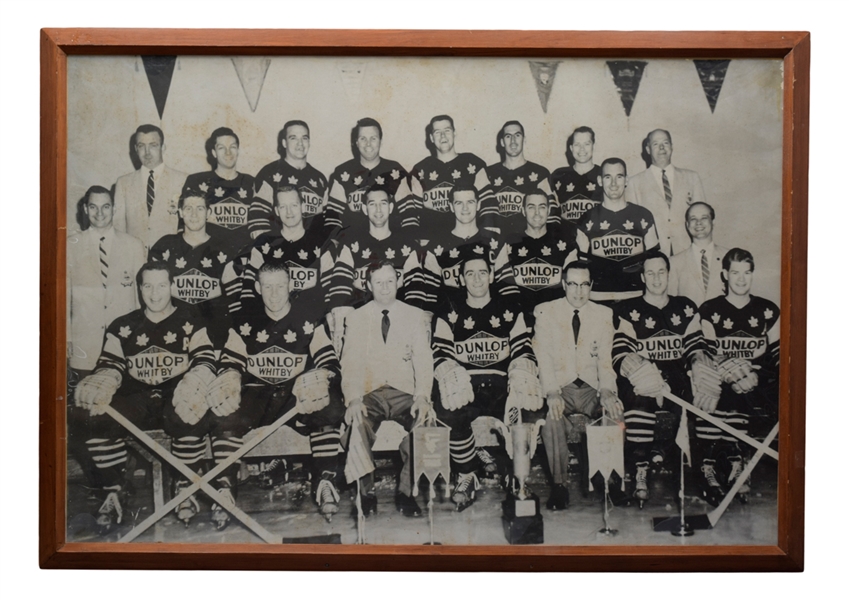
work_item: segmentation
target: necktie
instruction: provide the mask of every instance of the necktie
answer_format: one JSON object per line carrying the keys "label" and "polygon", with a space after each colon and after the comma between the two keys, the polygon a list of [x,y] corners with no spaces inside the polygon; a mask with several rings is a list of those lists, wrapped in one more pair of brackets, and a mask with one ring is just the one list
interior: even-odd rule
{"label": "necktie", "polygon": [[708,264],[708,260],[706,254],[706,250],[702,249],[701,252],[701,269],[703,281],[705,292],[707,292],[708,284],[710,277],[710,273]]}
{"label": "necktie", "polygon": [[665,170],[662,170],[662,183],[664,191],[665,199],[667,206],[671,209],[672,197],[672,193],[668,178],[667,178]]}
{"label": "necktie", "polygon": [[572,320],[572,326],[575,342],[577,346],[578,337],[580,329],[580,322],[579,313],[578,309],[574,309],[574,314]]}
{"label": "necktie", "polygon": [[388,315],[389,310],[383,310],[382,312],[383,314],[381,328],[384,342],[386,342],[390,325],[390,321]]}
{"label": "necktie", "polygon": [[150,214],[152,210],[153,205],[155,196],[154,179],[154,171],[150,169],[147,184],[146,196],[148,213]]}
{"label": "necktie", "polygon": [[105,248],[105,236],[100,238],[99,251],[99,255],[100,269],[103,288],[107,288],[108,265],[107,256]]}

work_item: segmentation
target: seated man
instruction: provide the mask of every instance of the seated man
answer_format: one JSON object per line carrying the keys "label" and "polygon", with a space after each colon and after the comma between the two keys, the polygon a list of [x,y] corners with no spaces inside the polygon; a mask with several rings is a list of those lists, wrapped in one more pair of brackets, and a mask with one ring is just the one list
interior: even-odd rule
{"label": "seated man", "polygon": [[616,376],[612,364],[612,348],[614,333],[612,310],[590,301],[589,296],[593,283],[588,262],[576,261],[566,266],[564,274],[565,297],[538,305],[535,310],[535,322],[533,346],[540,370],[540,381],[546,400],[547,409],[546,422],[541,430],[552,478],[551,494],[546,505],[551,510],[566,509],[570,497],[566,488],[569,453],[567,442],[572,423],[564,416],[577,413],[593,418],[601,416],[602,407],[613,420],[622,421],[623,407],[616,394]]}
{"label": "seated man", "polygon": [[[341,358],[343,394],[347,408],[345,419],[352,427],[345,475],[349,482],[359,480],[361,508],[365,515],[376,512],[377,500],[374,492],[372,446],[375,440],[375,433],[381,423],[388,419],[396,421],[408,431],[434,415],[430,397],[433,378],[433,358],[428,339],[424,312],[396,299],[398,284],[395,266],[389,260],[382,260],[370,265],[367,276],[367,285],[374,299],[347,316]],[[405,436],[400,448],[403,463],[396,502],[397,509],[406,517],[421,516],[421,510],[412,495],[412,480],[410,460],[410,436]]]}
{"label": "seated man", "polygon": [[458,476],[452,499],[460,512],[474,502],[479,483],[475,471],[481,462],[486,472],[493,473],[498,469],[494,459],[484,448],[476,448],[471,424],[477,417],[485,415],[495,417],[509,424],[517,420],[518,414],[504,416],[511,409],[540,409],[542,405],[537,368],[530,341],[530,333],[523,314],[514,303],[490,295],[493,271],[488,259],[469,248],[463,252],[460,280],[466,291],[466,298],[451,305],[445,305],[437,314],[433,343],[436,383],[434,392],[437,417],[451,428],[450,437],[451,467]]}
{"label": "seated man", "polygon": [[340,431],[344,411],[339,380],[340,368],[325,325],[321,305],[290,301],[289,269],[281,262],[267,262],[260,267],[256,286],[262,302],[255,310],[244,309],[235,318],[221,357],[219,380],[223,380],[222,387],[214,386],[209,398],[213,407],[231,405],[234,397],[250,427],[270,425],[296,405],[300,414],[293,428],[309,436],[312,459],[312,480],[318,482],[315,498],[321,514],[329,521],[338,510],[339,495],[338,491]]}
{"label": "seated man", "polygon": [[[142,429],[163,429],[172,439],[172,454],[193,469],[200,470],[206,449],[205,435],[210,434],[216,459],[221,461],[232,452],[232,440],[245,432],[233,431],[233,420],[209,413],[206,396],[208,386],[214,379],[214,352],[208,337],[206,323],[187,305],[176,306],[171,299],[172,274],[166,264],[150,262],[143,265],[136,277],[144,307],[114,320],[107,329],[104,346],[94,372],[80,382],[75,395],[76,410],[70,413],[69,432],[83,437],[94,467],[93,480],[97,482],[104,501],[99,511],[98,523],[107,530],[115,523],[121,523],[128,482],[126,478],[127,451],[124,439],[126,433],[116,421],[103,413],[108,404]],[[199,510],[199,506],[192,496],[177,507],[177,516],[187,523]],[[232,473],[226,472],[212,484],[231,499]],[[215,504],[212,518],[217,522],[227,512]],[[189,484],[184,478],[178,477],[176,488],[181,489]]]}

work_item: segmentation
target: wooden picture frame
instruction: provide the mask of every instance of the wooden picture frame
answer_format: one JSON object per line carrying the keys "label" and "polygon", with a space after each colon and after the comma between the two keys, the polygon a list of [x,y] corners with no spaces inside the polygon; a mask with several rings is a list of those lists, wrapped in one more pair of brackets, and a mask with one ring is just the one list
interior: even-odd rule
{"label": "wooden picture frame", "polygon": [[[803,32],[605,32],[262,30],[43,29],[41,33],[41,205],[40,504],[39,562],[43,568],[382,570],[507,571],[800,571],[804,565],[804,511],[808,130],[810,62],[810,34]],[[778,543],[774,546],[391,546],[112,544],[66,542],[65,354],[66,230],[68,55],[147,55],[421,56],[484,57],[702,58],[707,59],[769,58],[784,60],[781,268],[781,340],[778,520]]]}

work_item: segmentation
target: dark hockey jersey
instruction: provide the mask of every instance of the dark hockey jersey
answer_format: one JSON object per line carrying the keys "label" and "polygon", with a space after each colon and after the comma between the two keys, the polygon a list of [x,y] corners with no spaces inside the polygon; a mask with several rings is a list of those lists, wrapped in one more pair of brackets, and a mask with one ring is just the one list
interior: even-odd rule
{"label": "dark hockey jersey", "polygon": [[480,207],[479,218],[483,227],[498,230],[503,237],[521,233],[526,228],[526,219],[523,212],[524,195],[537,190],[542,191],[550,200],[550,212],[549,223],[559,223],[558,212],[553,203],[554,197],[549,186],[549,170],[540,165],[532,162],[528,162],[513,170],[508,169],[501,162],[485,167],[483,178],[476,182],[489,187],[492,199]]}
{"label": "dark hockey jersey", "polygon": [[[253,197],[254,179],[251,175],[240,173],[232,180],[223,179],[213,171],[189,174],[184,185],[184,192],[188,190],[199,190],[209,198],[209,209],[207,215],[207,232],[222,241],[231,256],[239,252],[251,241],[249,230],[249,212]],[[181,221],[179,230],[183,230]]]}
{"label": "dark hockey jersey", "polygon": [[521,356],[535,361],[531,343],[531,331],[521,310],[512,302],[492,298],[488,304],[481,308],[472,308],[463,300],[446,307],[438,312],[433,336],[434,364],[436,368],[447,359],[455,360],[472,374],[494,374],[506,376],[510,361]]}
{"label": "dark hockey jersey", "polygon": [[[370,186],[375,185],[385,186],[394,198],[400,184],[407,178],[407,172],[398,162],[380,157],[379,165],[370,170],[364,167],[358,159],[352,159],[338,166],[331,175],[329,197],[326,211],[325,226],[336,229],[351,226],[368,227],[367,219],[362,210],[363,195]],[[400,219],[393,215],[397,221],[400,227]]]}
{"label": "dark hockey jersey", "polygon": [[640,296],[643,291],[640,266],[644,253],[658,245],[657,233],[652,213],[644,207],[628,203],[620,211],[612,211],[599,204],[589,210],[578,220],[577,237],[579,248],[591,265],[593,284],[590,299],[595,301],[618,300]]}
{"label": "dark hockey jersey", "polygon": [[205,365],[214,371],[214,350],[207,334],[206,323],[190,306],[177,306],[173,313],[158,323],[151,322],[145,315],[145,309],[138,309],[113,321],[107,328],[103,350],[96,366],[96,370],[108,368],[118,370],[123,376],[122,387],[128,394],[155,388],[174,388],[183,373],[198,365]]}
{"label": "dark hockey jersey", "polygon": [[541,303],[560,298],[565,295],[562,284],[564,267],[577,258],[578,252],[574,227],[567,223],[558,228],[548,227],[545,234],[539,238],[521,235],[508,244],[508,258],[511,264],[515,283],[520,291],[523,309],[532,315],[534,307]]}
{"label": "dark hockey jersey", "polygon": [[723,296],[705,301],[699,309],[702,330],[707,348],[710,354],[720,361],[730,357],[745,358],[753,364],[774,371],[778,369],[780,328],[779,319],[779,309],[772,301],[752,295],[747,305],[739,309],[733,305]]}
{"label": "dark hockey jersey", "polygon": [[550,186],[556,197],[561,221],[568,221],[576,224],[582,215],[588,210],[603,201],[603,188],[598,183],[598,179],[601,175],[601,167],[595,164],[592,169],[584,174],[579,174],[570,166],[558,168],[550,175]]}
{"label": "dark hockey jersey", "polygon": [[225,346],[221,354],[220,369],[235,368],[243,374],[242,384],[248,386],[280,386],[291,382],[303,372],[318,368],[326,369],[338,377],[341,370],[323,319],[323,312],[300,302],[292,304],[289,313],[277,322],[267,315],[261,304],[256,304],[257,310],[243,311],[234,320]]}
{"label": "dark hockey jersey", "polygon": [[433,156],[429,156],[416,164],[405,181],[399,188],[396,197],[396,204],[403,227],[419,227],[418,239],[425,239],[439,231],[451,230],[454,226],[455,218],[451,210],[451,191],[455,185],[474,185],[478,190],[480,201],[484,204],[489,203],[488,192],[485,188],[485,175],[479,179],[485,167],[484,161],[472,153],[460,153],[452,160],[446,163]]}
{"label": "dark hockey jersey", "polygon": [[308,163],[304,169],[296,169],[282,158],[263,167],[256,176],[254,184],[254,196],[249,215],[249,229],[254,238],[261,234],[271,231],[276,228],[277,219],[273,210],[275,200],[274,193],[279,187],[290,185],[298,189],[305,203],[304,218],[306,222],[312,217],[323,213],[327,203],[328,185],[326,177]]}

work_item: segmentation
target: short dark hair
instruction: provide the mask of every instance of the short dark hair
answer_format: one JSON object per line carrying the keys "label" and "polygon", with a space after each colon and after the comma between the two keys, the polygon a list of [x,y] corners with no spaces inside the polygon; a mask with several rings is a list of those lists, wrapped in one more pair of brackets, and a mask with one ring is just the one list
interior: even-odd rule
{"label": "short dark hair", "polygon": [[522,201],[522,207],[526,208],[528,198],[532,196],[543,196],[546,200],[546,205],[550,204],[550,199],[548,195],[541,188],[537,188],[527,193],[526,193]]}
{"label": "short dark hair", "polygon": [[590,278],[590,283],[594,282],[593,281],[593,275],[590,263],[587,261],[582,259],[578,259],[569,263],[564,267],[563,274],[563,283],[565,286],[567,275],[570,270],[584,270],[588,271]]}
{"label": "short dark hair", "polygon": [[370,283],[373,273],[385,267],[391,268],[394,274],[396,272],[394,263],[388,259],[384,258],[370,263],[367,268],[366,276],[366,280]]}
{"label": "short dark hair", "polygon": [[208,209],[211,202],[210,194],[194,187],[184,187],[180,195],[178,202],[178,209],[182,209],[186,199],[194,197],[203,198],[205,205]]}
{"label": "short dark hair", "polygon": [[574,166],[575,163],[574,156],[571,150],[571,145],[573,145],[575,135],[579,133],[586,133],[590,134],[592,143],[595,144],[596,139],[594,130],[587,126],[579,126],[571,133],[567,139],[566,146],[566,153],[565,153],[569,166]]}
{"label": "short dark hair", "polygon": [[737,248],[733,248],[726,253],[722,260],[722,268],[726,270],[730,269],[731,263],[734,262],[748,262],[750,265],[753,272],[755,269],[755,264],[753,256],[748,250]]}
{"label": "short dark hair", "polygon": [[109,189],[99,185],[92,185],[77,202],[76,220],[80,227],[81,231],[87,230],[90,226],[90,221],[87,210],[88,203],[92,194],[107,194],[110,198],[110,202],[114,203],[113,195]]}
{"label": "short dark hair", "polygon": [[652,135],[657,132],[661,132],[665,133],[668,137],[670,144],[672,144],[672,140],[671,133],[667,130],[658,128],[651,131],[647,134],[643,141],[641,149],[641,156],[645,163],[647,168],[651,166],[652,162],[650,153],[648,149],[650,144],[650,140]]}
{"label": "short dark hair", "polygon": [[497,153],[500,155],[503,161],[506,155],[506,150],[500,143],[504,135],[505,130],[508,126],[515,125],[519,127],[523,137],[525,136],[525,131],[523,125],[517,120],[511,120],[504,123],[501,128],[498,132],[495,145]]}
{"label": "short dark hair", "polygon": [[169,283],[173,283],[174,279],[174,273],[171,267],[167,262],[156,260],[151,260],[142,265],[137,274],[136,279],[137,287],[140,292],[144,273],[150,271],[165,271],[168,276]]}
{"label": "short dark hair", "polygon": [[282,261],[273,260],[265,262],[261,265],[257,272],[257,283],[259,280],[259,276],[263,273],[285,272],[287,276],[291,279],[289,267]]}
{"label": "short dark hair", "polygon": [[133,137],[133,142],[135,145],[138,134],[142,134],[157,133],[160,138],[160,144],[164,145],[165,141],[164,138],[164,134],[161,128],[152,124],[141,124],[137,129]]}
{"label": "short dark hair", "polygon": [[715,220],[715,211],[713,207],[709,204],[703,201],[697,201],[689,205],[685,212],[685,224],[689,219],[689,215],[692,208],[700,205],[708,208],[710,215],[712,221]]}
{"label": "short dark hair", "polygon": [[362,203],[365,204],[369,194],[375,192],[382,192],[386,193],[388,201],[393,204],[394,200],[394,195],[390,187],[385,184],[379,184],[375,183],[367,187],[364,192],[362,196]]}
{"label": "short dark hair", "polygon": [[451,128],[453,131],[455,128],[453,118],[446,114],[442,114],[433,117],[429,123],[429,132],[432,133],[433,131],[434,122],[446,120],[450,122]]}
{"label": "short dark hair", "polygon": [[468,262],[479,260],[483,261],[486,265],[489,272],[492,273],[493,269],[485,247],[483,254],[478,255],[471,252],[467,252],[463,257],[460,263],[460,276],[465,272],[465,268]]}
{"label": "short dark hair", "polygon": [[273,206],[276,207],[278,206],[278,197],[280,193],[289,192],[295,191],[298,196],[300,202],[303,202],[304,200],[303,196],[300,190],[295,185],[286,184],[277,187],[274,191],[274,199]]}
{"label": "short dark hair", "polygon": [[616,157],[611,157],[606,159],[601,163],[600,170],[603,175],[604,166],[609,165],[618,164],[623,166],[624,173],[627,177],[627,166],[624,160],[620,158]]}
{"label": "short dark hair", "polygon": [[213,169],[217,168],[218,161],[212,153],[219,137],[230,136],[235,138],[237,146],[241,145],[238,135],[231,129],[227,127],[219,127],[212,132],[210,136],[206,141],[205,148],[207,155],[207,161]]}
{"label": "short dark hair", "polygon": [[285,158],[286,154],[285,139],[288,133],[288,129],[293,126],[303,126],[307,131],[308,135],[311,133],[308,125],[304,120],[288,120],[278,133],[277,140],[277,152],[281,158]]}
{"label": "short dark hair", "polygon": [[370,117],[366,117],[358,120],[356,124],[351,131],[351,148],[354,158],[359,158],[359,152],[357,148],[357,141],[359,137],[359,132],[361,128],[370,127],[375,127],[378,131],[379,138],[382,140],[383,134],[382,127],[378,121]]}
{"label": "short dark hair", "polygon": [[663,259],[668,272],[671,268],[671,264],[669,259],[666,254],[659,250],[652,250],[646,253],[640,264],[640,272],[643,273],[645,272],[645,263],[649,260],[659,258]]}
{"label": "short dark hair", "polygon": [[473,192],[477,200],[479,197],[478,190],[474,185],[468,184],[460,184],[454,186],[451,190],[450,195],[452,203],[456,193],[461,192]]}

